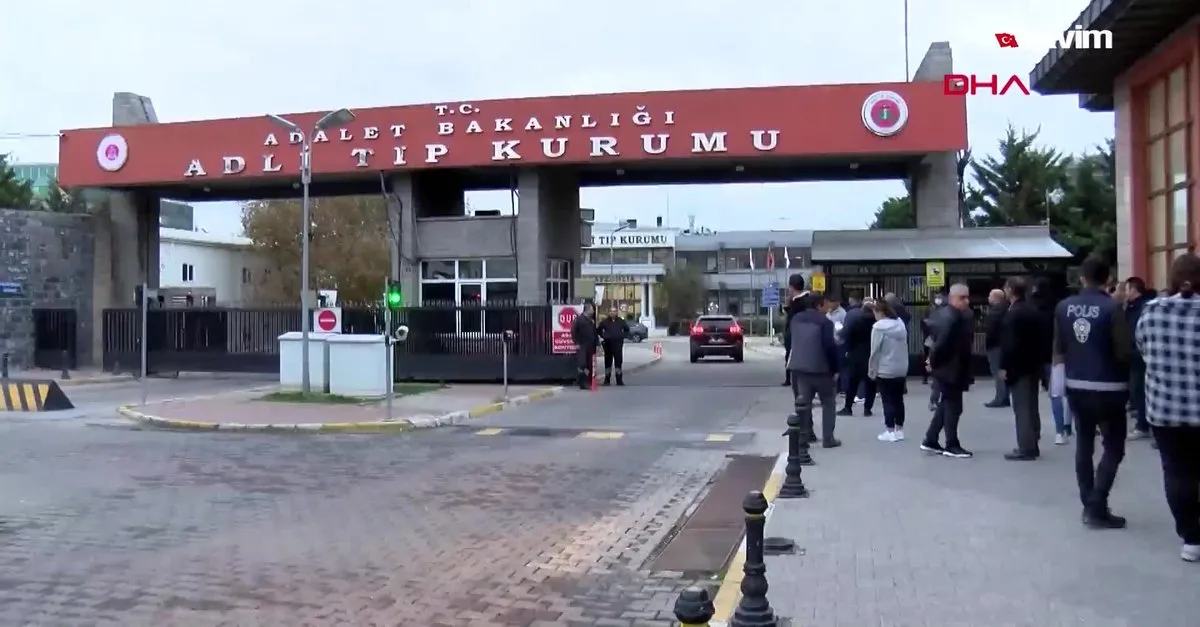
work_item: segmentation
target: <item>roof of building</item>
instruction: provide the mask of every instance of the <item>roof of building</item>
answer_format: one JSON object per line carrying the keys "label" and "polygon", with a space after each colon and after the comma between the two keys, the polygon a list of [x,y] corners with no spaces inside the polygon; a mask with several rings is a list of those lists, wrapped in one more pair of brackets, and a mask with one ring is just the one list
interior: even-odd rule
{"label": "roof of building", "polygon": [[707,251],[737,248],[763,248],[774,242],[774,246],[805,248],[813,245],[813,231],[805,230],[747,230],[710,233],[680,233],[676,238],[676,249],[680,251]]}
{"label": "roof of building", "polygon": [[252,241],[247,237],[221,235],[198,231],[191,231],[168,228],[160,228],[160,242],[166,242],[231,247],[248,247],[252,245]]}
{"label": "roof of building", "polygon": [[1031,259],[1069,258],[1073,255],[1051,238],[1048,227],[1040,226],[1014,227],[858,230],[850,231],[818,231],[813,234],[811,259],[815,263],[887,261],[921,261]]}
{"label": "roof of building", "polygon": [[1078,26],[1086,30],[1110,30],[1113,36],[1112,49],[1051,48],[1030,72],[1030,88],[1043,95],[1080,94],[1080,106],[1093,111],[1113,111],[1113,92],[1115,79],[1152,51],[1172,33],[1200,12],[1194,0],[1091,0],[1067,30]]}

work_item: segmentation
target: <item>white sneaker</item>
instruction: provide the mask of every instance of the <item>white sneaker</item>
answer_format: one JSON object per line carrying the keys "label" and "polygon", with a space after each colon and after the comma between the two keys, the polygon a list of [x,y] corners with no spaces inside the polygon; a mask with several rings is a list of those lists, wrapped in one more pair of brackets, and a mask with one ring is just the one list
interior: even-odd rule
{"label": "white sneaker", "polygon": [[877,440],[884,442],[896,442],[897,440],[896,435],[894,431],[884,431],[877,436]]}
{"label": "white sneaker", "polygon": [[1189,562],[1200,562],[1200,545],[1183,544],[1180,555],[1182,560]]}
{"label": "white sneaker", "polygon": [[897,429],[893,432],[894,440],[897,442],[905,440],[905,436],[902,429]]}
{"label": "white sneaker", "polygon": [[1055,445],[1063,446],[1068,444],[1068,440],[1066,435],[1062,433],[1056,433],[1054,441]]}

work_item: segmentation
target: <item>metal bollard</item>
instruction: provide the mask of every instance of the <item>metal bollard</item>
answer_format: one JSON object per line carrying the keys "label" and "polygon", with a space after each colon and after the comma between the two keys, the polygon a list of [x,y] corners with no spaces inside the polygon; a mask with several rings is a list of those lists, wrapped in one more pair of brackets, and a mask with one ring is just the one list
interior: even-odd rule
{"label": "metal bollard", "polygon": [[10,359],[10,354],[6,352],[0,356],[0,378],[9,379]]}
{"label": "metal bollard", "polygon": [[810,495],[802,479],[802,453],[808,456],[808,444],[805,440],[806,430],[800,416],[793,414],[787,418],[788,429],[784,432],[788,442],[788,452],[785,470],[785,477],[778,495],[779,498],[806,498]]}
{"label": "metal bollard", "polygon": [[64,349],[61,353],[61,369],[60,380],[70,380],[71,377],[69,367],[69,351]]}
{"label": "metal bollard", "polygon": [[[787,419],[788,428],[783,435],[790,437],[791,431],[794,423],[798,430],[796,433],[798,440],[798,448],[797,453],[798,463],[803,466],[812,466],[816,464],[810,453],[810,445],[815,439],[813,433],[812,418],[805,420],[797,414],[791,414]],[[789,439],[789,459],[791,455],[791,443]]]}
{"label": "metal bollard", "polygon": [[744,574],[740,587],[741,598],[729,623],[730,627],[778,627],[778,620],[767,598],[768,586],[764,553],[765,514],[769,505],[760,491],[752,491],[745,498],[743,502],[746,532],[745,536],[746,556],[743,570]]}
{"label": "metal bollard", "polygon": [[502,365],[503,389],[503,397],[506,402],[510,399],[509,391],[509,355],[511,347],[515,338],[515,332],[511,330],[504,330],[502,339],[503,361]]}
{"label": "metal bollard", "polygon": [[692,586],[682,591],[677,599],[673,609],[674,616],[679,622],[681,627],[708,627],[715,613],[715,609],[708,590],[702,587]]}

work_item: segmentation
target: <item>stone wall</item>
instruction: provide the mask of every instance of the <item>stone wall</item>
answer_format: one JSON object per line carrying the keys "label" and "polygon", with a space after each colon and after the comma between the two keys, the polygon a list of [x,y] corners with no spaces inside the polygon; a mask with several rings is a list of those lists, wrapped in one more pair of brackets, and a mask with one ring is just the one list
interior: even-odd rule
{"label": "stone wall", "polygon": [[93,217],[86,215],[0,209],[0,288],[13,285],[20,293],[0,293],[0,353],[9,353],[12,365],[17,369],[32,366],[34,347],[33,308],[62,308],[76,310],[77,364],[92,364],[92,339],[95,334],[93,315],[94,234]]}

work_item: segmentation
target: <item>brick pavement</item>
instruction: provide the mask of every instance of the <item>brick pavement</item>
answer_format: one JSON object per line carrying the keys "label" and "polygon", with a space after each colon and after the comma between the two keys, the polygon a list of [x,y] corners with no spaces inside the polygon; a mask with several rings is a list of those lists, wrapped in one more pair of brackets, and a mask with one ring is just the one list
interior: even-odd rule
{"label": "brick pavement", "polygon": [[[1113,497],[1113,510],[1130,518],[1128,530],[1103,532],[1082,529],[1073,472],[1073,447],[1057,447],[1043,438],[1043,459],[1036,462],[1010,463],[1000,457],[1014,446],[1011,411],[983,409],[988,394],[982,386],[969,395],[962,430],[963,443],[977,453],[974,460],[957,460],[926,456],[916,449],[928,419],[923,386],[914,383],[909,399],[909,441],[892,444],[874,440],[882,426],[880,417],[839,418],[840,450],[814,450],[817,466],[805,470],[805,481],[814,492],[811,500],[779,501],[768,522],[768,534],[795,538],[805,555],[767,558],[772,602],[779,614],[819,627],[908,626],[1044,627],[1085,625],[1091,627],[1185,627],[1200,624],[1195,597],[1200,571],[1178,559],[1178,545],[1162,494],[1158,455],[1144,442],[1131,442]],[[1048,403],[1043,402],[1043,425],[1051,425]],[[779,412],[786,410],[787,395],[780,392]]]}

